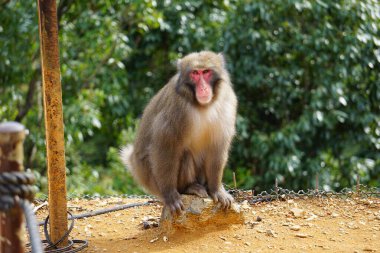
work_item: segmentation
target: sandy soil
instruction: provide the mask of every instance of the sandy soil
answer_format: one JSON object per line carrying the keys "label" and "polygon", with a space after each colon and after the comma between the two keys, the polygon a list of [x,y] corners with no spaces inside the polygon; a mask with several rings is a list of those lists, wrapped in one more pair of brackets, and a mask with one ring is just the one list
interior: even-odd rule
{"label": "sandy soil", "polygon": [[[88,240],[90,247],[80,252],[108,252],[112,253],[121,252],[260,252],[380,252],[380,199],[317,199],[304,199],[268,202],[251,205],[243,204],[245,219],[245,225],[233,225],[226,227],[202,227],[195,231],[178,231],[174,234],[168,236],[156,227],[144,229],[141,222],[145,219],[159,217],[161,212],[162,206],[158,203],[147,206],[137,207],[83,219],[76,220],[70,239],[81,239]],[[77,214],[122,204],[147,202],[143,199],[132,199],[110,198],[106,199],[84,200],[73,200],[68,203],[69,208],[72,213]],[[43,207],[38,212],[39,221],[47,216],[47,208]]]}

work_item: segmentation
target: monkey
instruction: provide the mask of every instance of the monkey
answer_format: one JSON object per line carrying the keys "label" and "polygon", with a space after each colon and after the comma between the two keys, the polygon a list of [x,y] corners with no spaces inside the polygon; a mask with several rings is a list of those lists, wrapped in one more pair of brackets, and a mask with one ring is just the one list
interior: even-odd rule
{"label": "monkey", "polygon": [[209,51],[202,51],[189,54],[177,61],[177,72],[161,90],[155,95],[144,109],[134,144],[121,149],[120,154],[123,162],[131,172],[133,177],[145,190],[161,199],[173,214],[183,211],[184,207],[179,194],[191,194],[206,198],[210,196],[215,202],[219,202],[224,209],[229,208],[234,200],[232,196],[226,191],[222,184],[223,171],[227,161],[231,143],[235,134],[235,125],[237,109],[237,98],[234,92],[226,66],[225,60],[222,54]]}

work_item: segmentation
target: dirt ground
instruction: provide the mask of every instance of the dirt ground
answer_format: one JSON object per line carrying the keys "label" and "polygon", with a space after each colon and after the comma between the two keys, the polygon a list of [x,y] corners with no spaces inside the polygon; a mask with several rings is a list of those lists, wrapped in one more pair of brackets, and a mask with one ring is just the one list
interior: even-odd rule
{"label": "dirt ground", "polygon": [[[160,217],[162,206],[158,203],[118,211],[75,221],[75,226],[69,239],[77,239],[88,240],[90,246],[80,252],[105,252],[109,253],[124,252],[252,252],[380,252],[380,199],[340,199],[336,198],[320,199],[303,199],[268,202],[251,205],[245,203],[241,206],[245,217],[245,225],[233,225],[226,227],[201,227],[195,231],[178,231],[171,235],[166,235],[157,227],[143,229],[142,220]],[[131,199],[110,198],[90,200],[76,199],[67,203],[72,214],[78,214],[122,204],[147,202],[143,199]],[[47,216],[47,207],[42,207],[37,213],[39,221]]]}

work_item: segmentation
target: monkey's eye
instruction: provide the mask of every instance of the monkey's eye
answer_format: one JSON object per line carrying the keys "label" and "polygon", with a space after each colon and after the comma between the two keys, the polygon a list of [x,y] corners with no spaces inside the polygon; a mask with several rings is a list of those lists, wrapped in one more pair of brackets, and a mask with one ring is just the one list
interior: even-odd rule
{"label": "monkey's eye", "polygon": [[209,69],[205,69],[205,71],[204,69],[202,73],[204,74],[207,74],[211,72]]}
{"label": "monkey's eye", "polygon": [[194,70],[190,73],[193,75],[199,75],[198,71],[196,70]]}

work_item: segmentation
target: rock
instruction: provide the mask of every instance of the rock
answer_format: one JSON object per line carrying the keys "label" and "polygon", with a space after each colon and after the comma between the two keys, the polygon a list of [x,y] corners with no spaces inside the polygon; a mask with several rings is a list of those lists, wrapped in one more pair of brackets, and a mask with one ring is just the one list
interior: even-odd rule
{"label": "rock", "polygon": [[290,212],[295,216],[293,217],[297,217],[295,218],[303,217],[305,213],[306,212],[302,209],[296,208],[292,208],[291,210],[290,208]]}
{"label": "rock", "polygon": [[247,200],[244,200],[241,204],[241,209],[246,210],[252,209],[252,208],[249,204]]}
{"label": "rock", "polygon": [[255,230],[259,233],[266,233],[266,230],[259,228]]}
{"label": "rock", "polygon": [[271,236],[275,238],[277,238],[278,237],[276,233],[272,230],[267,230],[266,233],[266,235]]}
{"label": "rock", "polygon": [[164,206],[161,216],[160,227],[168,233],[172,233],[178,229],[197,230],[209,226],[226,226],[234,224],[244,224],[244,217],[240,207],[237,203],[233,203],[230,209],[224,210],[220,207],[220,203],[215,203],[209,198],[203,198],[193,195],[180,195],[185,209],[185,211],[178,215],[172,216],[168,208]]}
{"label": "rock", "polygon": [[299,233],[295,235],[296,237],[303,238],[307,238],[308,236],[308,235],[300,233]]}
{"label": "rock", "polygon": [[363,250],[363,251],[368,252],[376,252],[376,249],[368,248],[370,247],[365,247]]}
{"label": "rock", "polygon": [[289,229],[296,231],[298,231],[302,228],[298,225],[294,225],[288,228],[291,228]]}
{"label": "rock", "polygon": [[157,237],[155,238],[151,240],[150,239],[150,243],[152,243],[156,242],[159,238]]}
{"label": "rock", "polygon": [[159,218],[154,217],[150,216],[145,216],[140,224],[142,225],[143,229],[149,229],[154,227],[158,227],[159,222]]}
{"label": "rock", "polygon": [[243,223],[249,227],[247,228],[253,229],[251,228],[255,228],[253,227],[259,224],[259,222],[253,221],[246,221],[248,222]]}
{"label": "rock", "polygon": [[312,213],[313,214],[309,215],[311,216],[306,219],[307,221],[311,221],[317,218],[318,218],[318,216]]}

